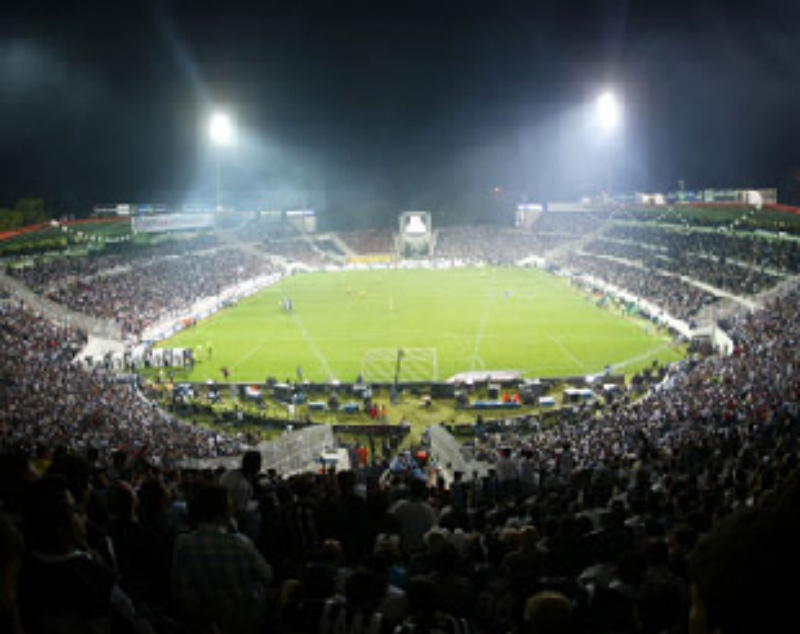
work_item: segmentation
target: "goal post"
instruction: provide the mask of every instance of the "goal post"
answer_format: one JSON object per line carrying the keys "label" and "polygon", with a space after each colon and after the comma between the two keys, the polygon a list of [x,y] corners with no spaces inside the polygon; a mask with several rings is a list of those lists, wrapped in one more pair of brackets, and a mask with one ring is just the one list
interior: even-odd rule
{"label": "goal post", "polygon": [[374,348],[366,351],[362,360],[361,375],[366,383],[393,383],[399,372],[399,382],[417,382],[436,381],[438,377],[438,362],[436,348]]}

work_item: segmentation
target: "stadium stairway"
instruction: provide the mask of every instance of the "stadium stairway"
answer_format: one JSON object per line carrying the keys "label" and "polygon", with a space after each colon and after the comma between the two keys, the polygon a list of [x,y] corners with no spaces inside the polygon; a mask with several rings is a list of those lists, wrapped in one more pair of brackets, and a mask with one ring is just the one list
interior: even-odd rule
{"label": "stadium stairway", "polygon": [[347,245],[345,241],[340,238],[336,233],[331,233],[326,235],[347,257],[355,255],[352,249]]}
{"label": "stadium stairway", "polygon": [[223,245],[228,246],[261,258],[266,258],[267,254],[263,250],[252,244],[249,244],[239,239],[235,232],[237,230],[225,230],[217,228],[214,233]]}

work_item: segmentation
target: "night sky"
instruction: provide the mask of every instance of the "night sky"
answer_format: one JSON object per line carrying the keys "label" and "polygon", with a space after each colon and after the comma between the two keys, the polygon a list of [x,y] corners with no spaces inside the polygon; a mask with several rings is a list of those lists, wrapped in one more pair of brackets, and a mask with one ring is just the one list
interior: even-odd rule
{"label": "night sky", "polygon": [[[50,207],[83,214],[95,203],[137,202],[212,205],[218,159],[224,204],[248,209],[313,207],[331,225],[381,225],[405,209],[425,209],[451,221],[480,218],[482,212],[521,201],[571,200],[603,190],[673,191],[681,178],[687,187],[779,187],[784,201],[798,203],[797,178],[800,158],[800,2],[735,3],[721,0],[690,2],[450,2],[215,2],[4,2],[0,22],[0,206],[9,206],[22,196],[42,196]],[[609,88],[624,102],[624,126],[613,135],[601,134],[592,120],[594,99]],[[235,117],[237,146],[215,152],[207,140],[206,120],[219,107]]]}

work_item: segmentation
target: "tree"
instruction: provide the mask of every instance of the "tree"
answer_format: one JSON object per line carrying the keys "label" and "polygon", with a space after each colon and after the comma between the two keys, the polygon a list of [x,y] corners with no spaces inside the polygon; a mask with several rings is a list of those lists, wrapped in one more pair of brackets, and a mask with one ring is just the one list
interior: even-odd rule
{"label": "tree", "polygon": [[22,198],[15,204],[15,210],[22,214],[22,225],[24,226],[44,222],[46,218],[44,207],[44,201],[39,198]]}
{"label": "tree", "polygon": [[10,231],[23,225],[23,214],[17,210],[11,209],[0,209],[0,231]]}

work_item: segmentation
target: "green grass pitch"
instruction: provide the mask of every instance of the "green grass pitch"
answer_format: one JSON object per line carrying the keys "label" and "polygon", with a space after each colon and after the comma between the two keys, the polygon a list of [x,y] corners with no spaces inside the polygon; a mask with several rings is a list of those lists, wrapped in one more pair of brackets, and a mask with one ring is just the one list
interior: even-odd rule
{"label": "green grass pitch", "polygon": [[[190,347],[200,351],[200,360],[192,371],[181,375],[188,380],[222,379],[221,368],[228,367],[231,381],[261,383],[268,377],[295,381],[299,365],[304,379],[322,382],[332,378],[351,383],[363,371],[365,358],[384,355],[384,363],[368,365],[366,380],[377,381],[380,370],[388,380],[393,379],[397,349],[409,350],[401,366],[400,381],[445,379],[464,371],[518,370],[527,378],[596,374],[610,364],[615,372],[632,373],[656,359],[662,362],[674,361],[683,355],[665,337],[651,333],[641,321],[624,319],[618,312],[599,308],[585,294],[570,288],[566,280],[535,269],[498,268],[356,271],[296,275],[258,293],[161,343],[159,347]],[[283,312],[280,301],[287,296],[293,300],[294,311]],[[413,360],[413,350],[425,350],[420,361]],[[433,376],[434,368],[431,351],[435,351],[437,377]]]}

